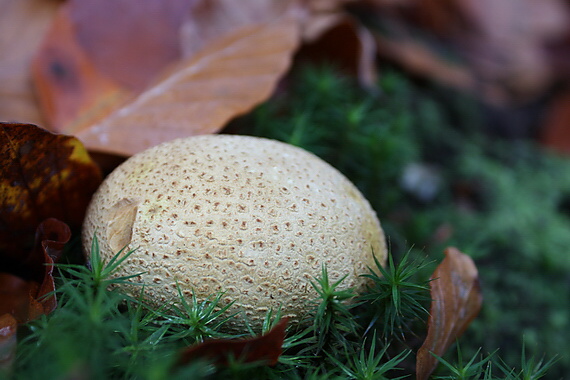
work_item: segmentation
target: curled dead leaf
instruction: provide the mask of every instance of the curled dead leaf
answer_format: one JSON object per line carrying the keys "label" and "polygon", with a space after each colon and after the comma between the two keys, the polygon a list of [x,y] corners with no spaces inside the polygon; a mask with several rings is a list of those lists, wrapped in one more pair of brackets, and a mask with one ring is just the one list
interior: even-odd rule
{"label": "curled dead leaf", "polygon": [[185,136],[217,132],[232,118],[246,112],[270,95],[277,81],[289,66],[292,54],[297,45],[298,27],[295,17],[288,14],[274,20],[242,28],[211,44],[204,50],[182,63],[162,80],[140,95],[133,101],[96,124],[78,132],[77,136],[92,150],[127,155],[131,155],[162,142]]}
{"label": "curled dead leaf", "polygon": [[230,358],[245,362],[261,362],[267,365],[276,365],[282,352],[282,347],[285,336],[285,330],[288,322],[288,318],[282,318],[270,331],[263,335],[253,338],[238,340],[221,339],[211,340],[189,347],[182,354],[178,361],[178,365],[186,364],[193,360],[199,359],[203,359],[211,361],[219,365],[227,365]]}
{"label": "curled dead leaf", "polygon": [[442,356],[450,345],[464,332],[471,322],[478,314],[482,305],[482,297],[479,284],[477,268],[471,258],[453,247],[448,247],[445,252],[446,256],[433,273],[430,284],[432,300],[428,322],[428,331],[426,339],[418,351],[416,362],[416,380],[427,380],[437,365],[437,360],[432,354]]}
{"label": "curled dead leaf", "polygon": [[31,81],[31,74],[29,68],[33,57],[61,2],[46,0],[41,1],[33,0],[0,0],[0,84],[0,120],[7,121],[15,121],[33,123],[43,123],[43,118],[40,111]]}
{"label": "curled dead leaf", "polygon": [[0,315],[8,313],[13,316],[20,324],[36,318],[42,314],[48,314],[56,308],[55,285],[53,277],[53,264],[60,258],[65,244],[69,241],[71,234],[69,227],[64,223],[56,219],[48,218],[37,227],[35,247],[26,255],[21,255],[11,261],[4,257],[0,256],[0,260],[6,265],[2,268],[7,268],[7,272],[0,273]]}
{"label": "curled dead leaf", "polygon": [[377,79],[376,58],[376,43],[371,32],[365,28],[354,18],[344,13],[337,12],[333,13],[315,13],[309,16],[304,25],[303,34],[304,44],[295,58],[300,61],[308,61],[314,64],[331,63],[336,67],[357,78],[361,86],[371,89],[375,88]]}
{"label": "curled dead leaf", "polygon": [[570,154],[570,130],[567,125],[570,125],[570,90],[567,89],[561,92],[551,103],[547,112],[545,119],[541,128],[541,141],[543,145],[560,153],[566,154],[566,155]]}
{"label": "curled dead leaf", "polygon": [[[51,130],[66,133],[73,134],[77,126],[95,120],[115,108],[117,104],[125,101],[132,96],[132,92],[98,70],[80,44],[76,35],[78,27],[73,21],[68,7],[64,6],[58,12],[33,62],[32,73],[42,112]],[[73,1],[67,5],[74,5]]]}

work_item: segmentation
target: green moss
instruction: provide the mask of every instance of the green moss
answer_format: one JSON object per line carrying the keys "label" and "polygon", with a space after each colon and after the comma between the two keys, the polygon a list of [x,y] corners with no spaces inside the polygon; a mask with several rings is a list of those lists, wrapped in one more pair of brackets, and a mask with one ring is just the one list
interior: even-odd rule
{"label": "green moss", "polygon": [[[97,262],[89,268],[79,265],[61,269],[69,271],[58,288],[60,301],[57,311],[22,328],[14,370],[14,378],[121,378],[140,379],[213,378],[314,379],[345,378],[397,378],[413,372],[414,360],[408,349],[417,349],[425,332],[426,282],[447,245],[454,245],[473,256],[477,264],[484,293],[484,308],[460,342],[462,351],[447,353],[437,375],[443,378],[539,378],[548,366],[550,379],[570,374],[570,345],[564,332],[570,331],[570,254],[570,162],[542,151],[528,142],[497,142],[483,134],[475,102],[428,86],[418,87],[396,72],[383,69],[379,94],[367,94],[329,68],[309,68],[301,71],[290,89],[244,118],[249,128],[238,132],[284,140],[314,152],[344,172],[363,192],[380,216],[394,259],[383,278],[373,278],[375,285],[354,304],[346,305],[340,301],[353,294],[348,290],[340,292],[326,280],[326,267],[314,284],[321,296],[312,303],[318,314],[306,330],[289,329],[280,363],[274,368],[236,362],[224,369],[198,362],[175,370],[171,369],[181,347],[208,337],[225,337],[222,328],[225,320],[216,306],[218,295],[203,303],[191,300],[182,308],[147,309],[141,302],[107,288],[114,267]],[[525,351],[549,358],[558,355],[558,361],[544,364],[524,356]],[[277,310],[266,318],[265,331],[279,318]],[[423,179],[412,186],[403,179],[410,174]]]}

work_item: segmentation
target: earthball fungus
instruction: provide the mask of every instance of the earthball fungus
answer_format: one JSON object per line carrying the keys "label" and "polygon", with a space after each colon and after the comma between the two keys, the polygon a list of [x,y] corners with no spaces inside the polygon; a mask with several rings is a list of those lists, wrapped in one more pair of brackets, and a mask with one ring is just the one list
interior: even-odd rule
{"label": "earthball fungus", "polygon": [[[386,257],[385,239],[377,217],[368,202],[351,182],[333,167],[309,152],[281,142],[255,137],[228,135],[204,135],[174,140],[154,147],[131,157],[109,175],[95,194],[89,207],[83,229],[84,249],[89,250],[94,234],[98,236],[102,258],[108,259],[124,247],[137,250],[122,264],[118,276],[145,272],[132,280],[150,285],[143,288],[150,304],[160,305],[178,298],[177,283],[186,297],[191,297],[193,289],[199,300],[224,290],[224,302],[234,301],[233,311],[242,310],[254,327],[259,327],[268,310],[281,307],[283,314],[298,322],[310,309],[308,301],[318,296],[309,282],[321,275],[322,265],[326,265],[331,282],[347,275],[340,288],[354,287],[359,291],[365,286],[366,278],[358,276],[375,267],[373,255],[383,264]],[[234,318],[234,328],[241,326],[239,318]]]}

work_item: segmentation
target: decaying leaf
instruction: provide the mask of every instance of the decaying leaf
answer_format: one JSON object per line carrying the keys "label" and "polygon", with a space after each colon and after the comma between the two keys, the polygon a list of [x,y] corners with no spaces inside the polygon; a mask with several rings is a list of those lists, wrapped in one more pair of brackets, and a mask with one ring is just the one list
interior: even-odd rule
{"label": "decaying leaf", "polygon": [[482,305],[482,298],[478,278],[478,271],[472,259],[455,248],[451,247],[446,249],[444,259],[433,273],[430,284],[432,301],[428,323],[428,331],[426,339],[417,354],[416,369],[416,380],[427,380],[437,365],[437,360],[432,354],[442,356],[450,345],[463,333],[471,322],[478,314]]}
{"label": "decaying leaf", "polygon": [[373,36],[369,30],[365,28],[354,18],[345,13],[339,12],[315,13],[310,15],[304,24],[303,35],[304,44],[297,55],[298,61],[307,60],[313,63],[331,63],[336,67],[357,78],[360,84],[366,88],[375,88],[377,79],[376,58],[376,44]]}
{"label": "decaying leaf", "polygon": [[220,339],[207,341],[187,348],[182,354],[178,362],[179,365],[186,364],[193,360],[200,359],[205,359],[213,362],[219,365],[227,365],[230,358],[247,363],[250,362],[261,362],[267,365],[276,365],[282,352],[282,347],[285,336],[285,330],[288,322],[288,318],[284,318],[267,333],[258,337],[240,340],[236,340]]}
{"label": "decaying leaf", "polygon": [[[94,26],[87,43],[70,12],[68,7],[61,11],[68,14],[54,29],[63,29],[62,41],[54,37],[46,39],[36,65],[35,76],[43,103],[54,124],[51,128],[75,135],[91,150],[122,155],[130,155],[167,140],[190,135],[218,132],[231,118],[246,112],[269,96],[279,79],[287,69],[298,43],[299,23],[296,8],[291,1],[274,2],[251,0],[237,2],[224,0],[183,2],[179,0],[168,0],[176,6],[164,6],[165,25],[159,28],[159,37],[154,37],[155,45],[162,45],[167,39],[172,49],[166,51],[164,60],[154,60],[125,84],[121,84],[122,70],[128,70],[142,56],[159,54],[163,49],[132,53],[139,58],[123,60],[119,47],[115,45],[111,51],[112,59],[93,58],[105,54],[100,39],[110,38],[111,32],[101,32]],[[72,1],[69,7],[103,7],[105,12],[115,11],[104,2],[91,2],[87,5]],[[131,40],[122,34],[130,32],[121,27],[114,28],[112,24],[108,27],[120,35],[116,41],[131,45]],[[103,69],[104,63],[112,61],[114,65],[127,65],[114,69]],[[147,81],[154,80],[144,91],[138,92],[148,74]],[[67,58],[78,67],[62,67]],[[147,0],[148,6],[155,7],[163,2]],[[136,96],[127,102],[129,90]],[[164,70],[158,79],[153,78],[160,69]],[[180,36],[177,41],[169,41],[176,37],[175,28]],[[44,58],[55,52],[54,59]],[[129,2],[130,6],[139,7],[137,3]],[[182,59],[173,64],[180,53]],[[137,25],[143,22],[130,20]]]}
{"label": "decaying leaf", "polygon": [[0,314],[0,375],[3,371],[8,372],[15,357],[17,338],[16,340],[17,322],[11,314]]}
{"label": "decaying leaf", "polygon": [[95,66],[80,44],[76,36],[77,26],[71,21],[70,10],[66,7],[62,7],[57,14],[51,27],[48,31],[40,48],[33,62],[32,71],[34,82],[43,114],[51,130],[73,134],[76,127],[73,123],[80,125],[96,120],[112,110],[120,103],[133,96],[132,92],[122,86],[112,79],[101,73]]}
{"label": "decaying leaf", "polygon": [[31,61],[61,1],[49,0],[0,0],[0,121],[15,121],[42,124],[43,120],[34,93],[31,81],[30,67]]}
{"label": "decaying leaf", "polygon": [[49,314],[57,306],[55,294],[50,294],[56,290],[52,274],[53,270],[53,263],[57,261],[61,255],[64,245],[69,241],[71,234],[69,227],[64,223],[56,219],[50,218],[42,222],[37,229],[35,247],[25,255],[21,254],[17,257],[4,257],[0,256],[5,272],[0,273],[0,315],[7,313],[12,315],[20,324],[34,319],[42,314]]}
{"label": "decaying leaf", "polygon": [[[144,0],[135,2],[126,0],[70,0],[59,11],[51,26],[36,57],[34,65],[34,75],[43,109],[50,126],[55,130],[73,133],[73,128],[92,122],[105,115],[122,103],[147,87],[154,78],[166,67],[181,58],[180,33],[181,24],[193,2],[184,0]],[[145,41],[140,44],[133,41]],[[75,126],[69,126],[75,120]]]}
{"label": "decaying leaf", "polygon": [[291,55],[296,46],[297,27],[294,20],[286,16],[274,21],[242,29],[219,41],[184,63],[164,79],[139,96],[135,100],[98,123],[78,132],[77,136],[92,150],[128,155],[139,152],[161,142],[184,136],[217,132],[232,118],[246,112],[270,95],[278,79],[289,66]]}
{"label": "decaying leaf", "polygon": [[32,247],[36,229],[43,220],[51,217],[56,218],[66,223],[73,229],[79,228],[82,223],[87,205],[102,180],[100,170],[92,161],[80,141],[73,137],[55,134],[31,124],[0,123],[0,251],[4,258],[15,262],[23,252],[28,252]]}
{"label": "decaying leaf", "polygon": [[570,90],[565,90],[556,97],[550,106],[543,124],[541,128],[541,142],[547,147],[556,151],[567,155],[570,154],[570,130],[568,127],[570,124]]}

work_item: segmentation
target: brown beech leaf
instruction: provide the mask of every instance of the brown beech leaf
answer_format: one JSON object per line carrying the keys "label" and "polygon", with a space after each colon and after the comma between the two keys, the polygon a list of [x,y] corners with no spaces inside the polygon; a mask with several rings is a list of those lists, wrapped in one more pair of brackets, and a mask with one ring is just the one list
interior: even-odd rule
{"label": "brown beech leaf", "polygon": [[17,329],[17,322],[11,314],[0,314],[0,372],[9,370],[15,357],[17,339],[16,335]]}
{"label": "brown beech leaf", "polygon": [[543,145],[560,153],[570,155],[570,128],[567,127],[570,125],[570,89],[566,89],[558,95],[550,105],[545,119],[541,128],[541,141]]}
{"label": "brown beech leaf", "polygon": [[0,0],[0,120],[39,123],[43,122],[31,82],[30,65],[33,57],[61,1],[51,0]]}
{"label": "brown beech leaf", "polygon": [[240,28],[208,45],[205,49],[184,61],[162,80],[142,93],[133,101],[110,115],[100,122],[80,131],[75,134],[92,150],[125,155],[131,155],[164,141],[186,136],[217,132],[232,118],[248,111],[270,95],[279,79],[289,66],[292,54],[297,45],[298,27],[296,18],[288,13],[273,20]]}
{"label": "brown beech leaf", "polygon": [[34,319],[42,314],[49,314],[57,305],[55,294],[49,294],[55,291],[55,283],[52,275],[54,262],[57,262],[61,255],[64,246],[69,240],[71,236],[71,231],[65,223],[53,218],[48,218],[37,227],[35,247],[26,255],[21,255],[10,260],[10,257],[0,257],[6,272],[0,272],[0,315],[7,313],[12,315],[20,324]]}
{"label": "brown beech leaf", "polygon": [[[77,41],[98,70],[106,77],[134,91],[143,90],[164,68],[180,59],[182,55],[180,40],[180,28],[192,6],[200,0],[68,0],[66,7],[69,20],[76,29],[75,34]],[[132,43],[135,41],[144,41],[144,43]]]}
{"label": "brown beech leaf", "polygon": [[32,253],[36,260],[43,258],[40,269],[44,272],[35,295],[31,294],[35,299],[41,302],[43,313],[48,314],[56,308],[57,304],[55,295],[45,296],[56,290],[53,275],[53,263],[57,262],[61,256],[65,245],[71,237],[71,230],[66,224],[54,218],[48,218],[39,225],[36,234],[36,244]]}
{"label": "brown beech leaf", "polygon": [[240,340],[232,340],[224,339],[210,340],[187,348],[182,354],[178,362],[178,365],[186,364],[195,359],[204,359],[212,361],[216,364],[221,365],[227,365],[230,358],[245,362],[261,362],[271,366],[277,364],[279,358],[282,352],[282,347],[285,336],[285,330],[288,322],[288,318],[282,318],[270,331],[263,335],[252,338]]}
{"label": "brown beech leaf", "polygon": [[[34,76],[44,112],[52,129],[73,134],[75,128],[96,121],[136,93],[141,91],[168,65],[181,58],[181,48],[179,38],[181,24],[194,0],[143,0],[134,2],[129,0],[70,0],[59,11],[48,32],[36,57],[34,65]],[[144,41],[144,43],[133,43],[133,41]]]}
{"label": "brown beech leaf", "polygon": [[442,356],[450,345],[463,333],[471,322],[478,314],[482,305],[482,297],[479,284],[477,268],[471,258],[453,247],[448,247],[445,252],[446,256],[436,269],[432,275],[430,284],[432,301],[428,323],[428,330],[426,339],[418,351],[416,365],[416,379],[421,380],[427,380],[437,365],[437,360],[431,353]]}
{"label": "brown beech leaf", "polygon": [[69,8],[64,6],[58,12],[33,62],[32,73],[42,111],[51,130],[73,134],[74,130],[80,125],[88,123],[109,112],[119,103],[132,96],[131,92],[112,79],[101,73],[93,64],[89,57],[80,44],[76,36],[77,25],[72,22]]}
{"label": "brown beech leaf", "polygon": [[[131,28],[99,23],[108,11],[116,12],[114,2],[112,6],[105,1],[72,1],[60,13],[36,60],[34,74],[43,108],[49,116],[52,129],[76,135],[90,150],[127,156],[164,141],[183,136],[217,132],[232,118],[246,112],[269,96],[280,78],[289,66],[292,55],[298,44],[299,16],[293,1],[244,0],[239,2],[226,0],[163,1],[145,0],[141,10],[132,12]],[[140,7],[139,3],[122,0],[120,7]],[[159,14],[157,22],[147,22],[154,8]],[[142,38],[151,41],[148,45],[131,43]],[[108,52],[105,40],[116,38]],[[98,16],[92,19],[88,9],[95,9]],[[81,19],[88,26],[80,26]]]}
{"label": "brown beech leaf", "polygon": [[304,24],[303,35],[304,44],[295,58],[300,61],[308,60],[313,63],[333,63],[336,67],[357,78],[362,87],[375,88],[377,79],[376,62],[376,45],[373,35],[354,18],[345,13],[337,12],[330,13],[313,13]]}
{"label": "brown beech leaf", "polygon": [[32,247],[37,226],[45,219],[53,217],[65,222],[73,229],[79,228],[82,223],[87,205],[102,180],[100,170],[92,161],[80,141],[74,137],[55,134],[31,124],[0,123],[0,251],[4,261],[9,260],[16,263],[21,253],[29,251]]}

